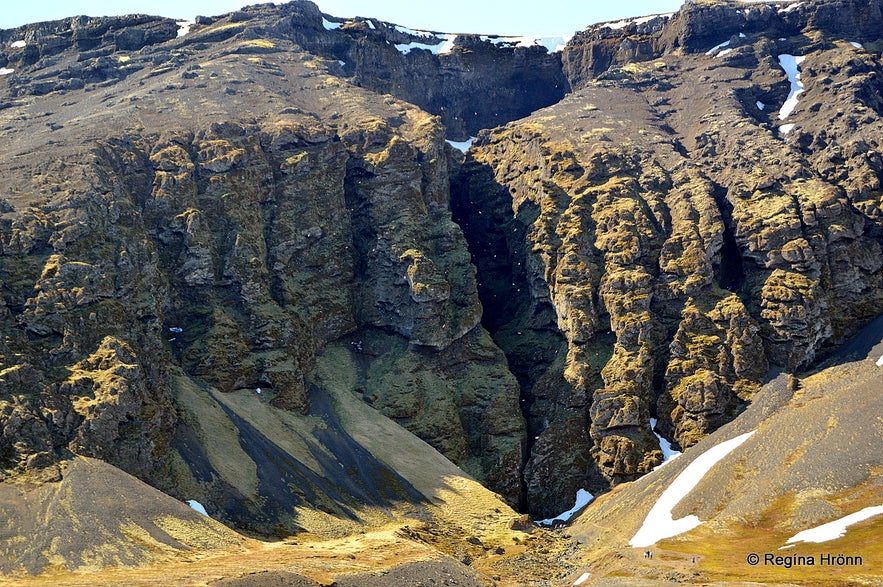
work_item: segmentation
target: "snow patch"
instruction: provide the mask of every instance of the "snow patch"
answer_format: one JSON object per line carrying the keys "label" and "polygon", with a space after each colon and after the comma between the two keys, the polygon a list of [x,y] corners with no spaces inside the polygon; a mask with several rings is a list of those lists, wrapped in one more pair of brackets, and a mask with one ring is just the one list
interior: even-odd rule
{"label": "snow patch", "polygon": [[729,40],[715,46],[708,50],[705,54],[710,56],[719,50],[730,45],[730,41]]}
{"label": "snow patch", "polygon": [[782,106],[778,116],[780,120],[783,120],[792,113],[798,102],[798,97],[804,90],[798,66],[804,61],[805,56],[796,56],[787,54],[783,54],[778,56],[779,63],[786,73],[788,77],[791,87],[789,95],[785,102]]}
{"label": "snow patch", "polygon": [[433,33],[425,31],[419,30],[415,30],[404,27],[395,24],[394,28],[399,32],[412,36],[429,38],[430,37],[434,37]]}
{"label": "snow patch", "polygon": [[346,64],[347,63],[341,60],[338,60],[339,65],[342,67],[344,67]]}
{"label": "snow patch", "polygon": [[460,142],[448,140],[446,141],[453,147],[465,153],[471,146],[476,137],[471,137],[466,141]]}
{"label": "snow patch", "polygon": [[480,39],[498,46],[523,47],[541,46],[546,48],[549,53],[554,53],[562,51],[573,35],[571,34],[562,36],[531,36],[509,37],[503,37],[481,36]]}
{"label": "snow patch", "polygon": [[589,572],[585,572],[573,583],[573,587],[577,587],[583,584],[590,577],[590,573]]}
{"label": "snow patch", "polygon": [[755,431],[751,431],[721,443],[707,450],[685,468],[662,494],[649,512],[642,526],[630,541],[632,547],[648,547],[662,539],[674,536],[693,529],[702,523],[696,515],[689,515],[674,521],[671,511],[683,498],[687,496],[710,470],[713,466],[747,440]]}
{"label": "snow patch", "polygon": [[594,497],[591,493],[583,489],[579,489],[576,494],[575,503],[571,509],[552,518],[537,521],[538,525],[551,526],[556,521],[568,522],[571,518],[584,508],[590,504]]}
{"label": "snow patch", "polygon": [[374,23],[370,20],[365,21],[367,22],[369,29],[374,30],[376,30]]}
{"label": "snow patch", "polygon": [[654,470],[659,468],[682,454],[681,452],[673,450],[671,447],[671,443],[656,432],[657,418],[651,418],[650,421],[651,429],[658,440],[663,456],[663,462],[654,468]]}
{"label": "snow patch", "polygon": [[169,327],[169,330],[170,332],[179,333],[183,332],[183,328],[179,327]]}
{"label": "snow patch", "polygon": [[793,123],[783,125],[779,126],[779,133],[784,136],[791,132],[795,126],[795,124]]}
{"label": "snow patch", "polygon": [[181,21],[177,21],[176,23],[179,27],[177,31],[177,37],[182,37],[190,33],[191,26],[195,25],[195,20],[187,21]]}
{"label": "snow patch", "polygon": [[636,24],[642,24],[651,21],[656,18],[662,18],[667,19],[671,17],[674,13],[664,13],[666,14],[653,15],[640,18],[634,20],[633,22]]}
{"label": "snow patch", "polygon": [[791,4],[784,8],[780,8],[777,13],[787,13],[792,11],[796,9],[804,3],[802,2],[796,2],[798,3]]}
{"label": "snow patch", "polygon": [[854,47],[859,49],[863,48],[863,45],[861,43],[853,41],[851,41],[850,44]]}
{"label": "snow patch", "polygon": [[732,52],[734,50],[730,48],[720,51],[716,56],[715,54],[715,58],[721,57]]}
{"label": "snow patch", "polygon": [[746,35],[744,33],[740,32],[739,35],[740,38],[746,38]]}
{"label": "snow patch", "polygon": [[195,500],[187,500],[187,504],[193,509],[198,512],[207,517],[209,517],[203,505]]}
{"label": "snow patch", "polygon": [[333,30],[338,29],[343,25],[341,23],[334,22],[327,20],[323,15],[322,20],[323,27],[327,30]]}
{"label": "snow patch", "polygon": [[883,505],[868,507],[849,515],[817,527],[802,531],[787,540],[786,544],[798,542],[805,542],[820,543],[836,539],[845,535],[847,527],[872,517],[883,514]]}
{"label": "snow patch", "polygon": [[16,70],[4,67],[0,67],[0,76],[3,76],[8,75],[14,72]]}
{"label": "snow patch", "polygon": [[26,41],[22,40],[13,41],[10,45],[11,48],[23,48],[27,45]]}
{"label": "snow patch", "polygon": [[627,20],[623,20],[604,24],[603,26],[610,29],[614,30],[618,30],[623,28],[629,25],[633,20],[625,19]]}
{"label": "snow patch", "polygon": [[614,30],[618,30],[624,28],[629,25],[632,24],[640,25],[660,17],[666,19],[670,18],[675,13],[667,13],[663,14],[653,15],[634,19],[628,19],[607,23],[600,25],[602,28],[605,27]]}
{"label": "snow patch", "polygon": [[759,110],[764,110],[765,108],[765,104],[762,102],[757,100],[756,105]]}
{"label": "snow patch", "polygon": [[395,44],[397,50],[406,55],[411,51],[417,49],[427,50],[436,55],[450,53],[453,49],[455,40],[457,35],[451,34],[446,34],[443,39],[438,39],[433,43],[422,43],[414,42],[406,44]]}
{"label": "snow patch", "polygon": [[876,362],[876,366],[879,367],[883,366],[883,355],[881,355],[881,356]]}

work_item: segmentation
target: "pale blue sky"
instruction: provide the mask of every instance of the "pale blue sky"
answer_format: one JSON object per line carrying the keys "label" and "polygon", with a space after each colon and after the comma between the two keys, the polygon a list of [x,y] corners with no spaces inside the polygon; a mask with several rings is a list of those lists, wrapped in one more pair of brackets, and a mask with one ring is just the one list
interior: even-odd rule
{"label": "pale blue sky", "polygon": [[[593,23],[677,10],[684,0],[534,0],[528,1],[508,0],[437,0],[429,2],[414,0],[317,0],[322,12],[343,17],[363,16],[377,18],[409,27],[447,32],[467,32],[509,35],[560,35],[580,30]],[[198,14],[208,16],[222,14],[256,2],[244,0],[6,0],[0,14],[0,28],[13,28],[26,23],[57,19],[80,14],[95,16],[141,13],[188,19]]]}

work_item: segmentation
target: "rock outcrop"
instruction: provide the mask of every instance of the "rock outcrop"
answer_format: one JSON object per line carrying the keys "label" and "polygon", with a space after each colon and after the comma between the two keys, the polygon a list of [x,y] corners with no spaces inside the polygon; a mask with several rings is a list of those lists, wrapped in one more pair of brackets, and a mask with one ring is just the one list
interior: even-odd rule
{"label": "rock outcrop", "polygon": [[[439,119],[390,96],[383,97],[341,80],[337,64],[303,51],[280,24],[307,10],[321,27],[321,17],[313,4],[297,2],[280,8],[260,7],[201,22],[180,38],[168,18],[72,19],[3,32],[6,64],[15,71],[4,78],[3,176],[7,178],[0,221],[2,308],[0,426],[3,475],[48,470],[71,453],[101,458],[183,499],[183,488],[208,483],[200,495],[221,520],[264,534],[291,533],[303,528],[292,508],[308,503],[346,519],[359,499],[421,499],[386,470],[388,488],[327,488],[309,475],[329,477],[335,450],[355,451],[345,440],[321,437],[314,450],[332,457],[298,454],[278,479],[243,485],[222,470],[209,476],[204,452],[213,439],[199,435],[192,409],[181,405],[182,376],[209,398],[213,393],[252,394],[273,408],[308,419],[333,417],[335,410],[313,404],[316,353],[342,339],[365,368],[367,395],[376,394],[375,405],[514,503],[518,502],[524,429],[518,406],[518,386],[502,354],[482,329],[474,269],[460,228],[452,220],[448,201],[451,151]],[[93,57],[106,65],[105,76],[88,77],[78,89],[61,83]],[[256,439],[233,405],[227,417],[243,438]],[[253,439],[251,460],[285,453]],[[315,487],[288,496],[295,478]],[[290,504],[277,511],[260,504]]]}
{"label": "rock outcrop", "polygon": [[[657,416],[661,432],[685,448],[735,416],[764,381],[768,366],[793,370],[805,367],[881,311],[881,195],[877,160],[880,94],[878,57],[860,44],[876,47],[880,36],[865,25],[879,20],[881,8],[836,1],[787,5],[690,2],[679,13],[592,27],[577,35],[564,51],[564,67],[576,91],[554,106],[479,136],[462,170],[455,204],[479,271],[479,291],[489,312],[484,321],[513,364],[525,356],[512,331],[546,341],[558,334],[566,345],[566,359],[534,352],[539,367],[521,374],[531,447],[525,471],[527,487],[542,483],[532,477],[548,475],[548,454],[575,445],[589,448],[604,482],[591,466],[566,464],[555,470],[559,486],[598,488],[646,473],[662,459],[648,421]],[[788,118],[778,116],[791,87],[778,56],[799,55],[803,91]],[[839,11],[836,20],[819,22],[828,11]],[[503,275],[513,276],[508,288],[497,281]],[[557,394],[548,394],[548,382],[557,381]]]}

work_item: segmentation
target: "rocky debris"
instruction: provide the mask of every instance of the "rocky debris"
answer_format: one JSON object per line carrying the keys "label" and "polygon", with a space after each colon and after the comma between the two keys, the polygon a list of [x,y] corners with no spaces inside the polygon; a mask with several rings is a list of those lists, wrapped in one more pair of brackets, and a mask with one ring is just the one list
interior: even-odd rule
{"label": "rocky debris", "polygon": [[534,526],[530,516],[527,514],[522,515],[509,521],[508,525],[509,529],[519,531],[528,531],[533,530]]}
{"label": "rocky debris", "polygon": [[260,587],[278,585],[281,587],[320,587],[320,583],[296,573],[285,571],[262,571],[260,572],[249,573],[239,577],[222,579],[209,583],[214,587]]}

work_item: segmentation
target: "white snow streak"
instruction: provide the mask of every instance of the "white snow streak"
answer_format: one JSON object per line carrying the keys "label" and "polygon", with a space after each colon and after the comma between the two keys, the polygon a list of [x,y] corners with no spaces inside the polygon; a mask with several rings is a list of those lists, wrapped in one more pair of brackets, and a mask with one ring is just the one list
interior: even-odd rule
{"label": "white snow streak", "polygon": [[656,432],[656,428],[657,418],[650,418],[651,429],[658,440],[663,456],[663,461],[661,464],[654,468],[654,470],[661,467],[671,460],[675,459],[683,453],[673,450],[671,447],[671,443]]}
{"label": "white snow streak", "polygon": [[588,572],[584,572],[572,585],[575,587],[577,587],[583,584],[590,577],[590,573]]}
{"label": "white snow streak", "polygon": [[705,54],[710,56],[720,49],[721,49],[730,45],[730,41],[729,40],[715,46],[708,50]]}
{"label": "white snow streak", "polygon": [[8,75],[14,72],[16,70],[3,67],[1,68],[0,69],[0,76],[3,76]]}
{"label": "white snow streak", "polygon": [[854,47],[859,49],[863,48],[863,45],[861,43],[853,41],[851,41],[850,44]]}
{"label": "white snow streak", "polygon": [[667,13],[663,14],[653,15],[632,19],[628,19],[607,23],[600,25],[602,28],[605,27],[614,30],[622,29],[631,24],[640,25],[660,17],[666,19],[670,18],[675,13]]}
{"label": "white snow streak", "polygon": [[648,16],[635,19],[632,22],[635,24],[642,24],[648,22],[652,20],[657,17],[654,15],[650,15],[652,16]]}
{"label": "white snow streak", "polygon": [[779,13],[786,13],[790,12],[794,10],[803,4],[803,2],[798,2],[785,7],[778,10]]}
{"label": "white snow streak", "polygon": [[786,124],[779,126],[779,131],[782,136],[787,135],[795,127],[795,123],[788,123],[790,124]]}
{"label": "white snow streak", "polygon": [[323,17],[322,16],[322,21],[323,27],[327,30],[332,30],[340,28],[343,24],[330,21]]}
{"label": "white snow streak", "polygon": [[187,500],[186,504],[187,503],[191,508],[205,516],[209,517],[203,505],[195,500]]}
{"label": "white snow streak", "polygon": [[404,27],[395,24],[395,29],[400,32],[406,34],[413,36],[422,37],[433,37],[433,34],[429,32],[420,30],[415,30]]}
{"label": "white snow streak", "polygon": [[756,105],[760,111],[765,109],[765,104],[762,102],[757,100]]}
{"label": "white snow streak", "polygon": [[734,50],[730,48],[720,51],[716,56],[715,54],[715,58],[721,57],[733,51]]}
{"label": "white snow streak", "polygon": [[592,494],[583,489],[579,489],[576,494],[575,503],[571,509],[552,518],[537,521],[537,523],[541,525],[550,526],[557,520],[567,522],[577,513],[587,506],[595,498]]}
{"label": "white snow streak", "polygon": [[10,45],[11,48],[23,48],[27,45],[26,41],[22,40],[13,41]]}
{"label": "white snow streak", "polygon": [[857,512],[817,527],[802,531],[787,540],[786,544],[798,542],[805,542],[820,543],[836,539],[845,535],[847,527],[872,517],[883,514],[883,505],[879,506],[875,506],[867,507]]}
{"label": "white snow streak", "polygon": [[465,153],[471,146],[476,137],[471,137],[466,141],[460,142],[448,140],[447,141],[451,146]]}
{"label": "white snow streak", "polygon": [[792,113],[798,102],[798,96],[804,91],[804,87],[800,77],[799,64],[803,62],[806,56],[795,56],[787,54],[783,54],[778,56],[779,63],[786,73],[792,88],[787,99],[781,108],[778,116],[780,120],[783,120]]}
{"label": "white snow streak", "polygon": [[883,355],[881,355],[881,356],[876,362],[876,366],[879,367],[883,366]]}
{"label": "white snow streak", "polygon": [[650,546],[662,539],[678,535],[699,526],[701,522],[697,516],[689,515],[674,521],[671,511],[680,501],[690,493],[714,465],[747,440],[755,432],[752,431],[721,443],[707,450],[686,467],[663,493],[648,514],[642,526],[630,541],[632,547],[643,547]]}
{"label": "white snow streak", "polygon": [[629,20],[623,20],[614,22],[610,23],[603,24],[604,27],[609,28],[615,30],[621,29],[629,25],[633,21]]}
{"label": "white snow streak", "polygon": [[177,21],[176,23],[179,27],[177,31],[177,37],[181,37],[187,35],[190,31],[191,26],[195,25],[195,20],[190,21]]}
{"label": "white snow streak", "polygon": [[397,50],[406,55],[415,49],[420,49],[427,50],[437,55],[451,52],[454,46],[456,35],[450,34],[444,35],[444,40],[438,39],[433,43],[419,43],[415,42],[407,44],[395,44]]}
{"label": "white snow streak", "polygon": [[481,40],[489,42],[495,45],[502,45],[516,47],[544,46],[549,53],[559,52],[563,50],[567,43],[573,35],[569,34],[561,36],[531,36],[503,37],[481,36]]}

